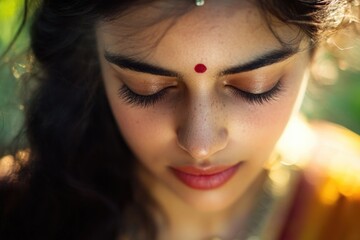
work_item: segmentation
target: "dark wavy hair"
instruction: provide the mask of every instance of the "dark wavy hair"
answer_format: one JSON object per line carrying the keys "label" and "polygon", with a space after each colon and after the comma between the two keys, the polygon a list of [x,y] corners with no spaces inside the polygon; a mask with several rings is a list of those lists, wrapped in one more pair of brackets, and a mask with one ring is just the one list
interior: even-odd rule
{"label": "dark wavy hair", "polygon": [[[19,160],[19,168],[14,174],[2,180],[0,192],[0,240],[18,239],[88,239],[156,239],[156,226],[152,217],[152,211],[157,207],[134,176],[134,166],[136,161],[119,132],[113,117],[104,91],[96,49],[95,28],[97,21],[117,18],[134,6],[152,1],[138,0],[45,0],[35,3],[36,11],[31,28],[31,50],[35,58],[35,71],[32,78],[36,85],[26,106],[24,133],[28,144],[29,153],[26,160]],[[314,46],[350,22],[347,17],[352,9],[353,1],[325,0],[258,0],[259,10],[265,11],[270,29],[273,23],[273,17],[287,24],[298,26],[300,34],[309,38]],[[189,0],[187,4],[190,8],[194,3]]]}

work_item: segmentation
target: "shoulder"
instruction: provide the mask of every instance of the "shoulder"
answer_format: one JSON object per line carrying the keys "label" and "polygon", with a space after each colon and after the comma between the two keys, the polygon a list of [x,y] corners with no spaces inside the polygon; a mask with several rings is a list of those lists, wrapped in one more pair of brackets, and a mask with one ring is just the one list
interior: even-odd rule
{"label": "shoulder", "polygon": [[307,121],[305,118],[297,117],[291,120],[284,134],[280,140],[278,146],[280,152],[291,162],[303,166],[310,165],[329,166],[330,161],[336,161],[344,165],[348,164],[356,166],[360,164],[360,137],[359,135],[344,127],[336,124],[324,121]]}
{"label": "shoulder", "polygon": [[286,165],[294,165],[303,173],[304,179],[313,189],[319,197],[330,201],[330,195],[334,201],[340,197],[358,201],[360,202],[360,136],[346,128],[336,124],[323,121],[307,121],[301,119],[293,122],[287,131],[285,138],[281,139],[281,151],[284,156],[284,161]]}
{"label": "shoulder", "polygon": [[360,136],[346,128],[333,123],[316,121],[317,122],[312,122],[310,126],[314,133],[316,138],[316,142],[312,151],[312,158],[308,166],[308,175],[320,178],[325,178],[333,184],[340,193],[346,196],[356,194],[360,198]]}
{"label": "shoulder", "polygon": [[288,216],[284,233],[285,239],[355,239],[360,235],[358,224],[360,213],[360,136],[353,132],[341,126],[332,123],[321,121],[305,122],[300,131],[303,138],[301,142],[304,142],[307,147],[306,152],[301,152],[300,156],[305,156],[307,159],[299,164],[300,174],[299,181],[295,192],[294,201]]}
{"label": "shoulder", "polygon": [[331,154],[333,153],[337,154],[337,157],[343,158],[348,158],[360,161],[360,136],[346,128],[342,126],[336,124],[323,121],[315,121],[310,123],[310,127],[314,133],[317,139],[316,144],[318,151],[314,151],[321,156],[327,156],[332,158],[335,157]]}
{"label": "shoulder", "polygon": [[328,189],[332,188],[337,191],[340,195],[356,197],[360,199],[360,136],[345,127],[332,123],[324,121],[301,121],[295,124],[297,131],[296,136],[292,143],[288,143],[289,147],[288,151],[295,152],[297,157],[293,162],[301,168],[308,180],[308,182],[321,189],[327,184]]}
{"label": "shoulder", "polygon": [[353,132],[341,126],[332,123],[324,122],[314,122],[310,125],[315,134],[317,141],[312,153],[312,159],[305,170],[308,181],[313,183],[317,187],[319,196],[323,201],[330,200],[340,199],[357,202],[357,206],[360,202],[360,136]]}

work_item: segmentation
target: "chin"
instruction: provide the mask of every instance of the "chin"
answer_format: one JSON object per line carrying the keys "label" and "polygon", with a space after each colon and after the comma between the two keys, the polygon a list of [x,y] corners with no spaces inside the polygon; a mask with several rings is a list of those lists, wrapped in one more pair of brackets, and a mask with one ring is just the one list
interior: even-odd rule
{"label": "chin", "polygon": [[182,197],[186,204],[190,205],[195,210],[206,213],[217,212],[225,210],[231,207],[235,203],[236,203],[239,198],[242,194],[237,192],[235,196],[234,191],[226,192],[223,191],[219,188],[218,190],[204,191],[195,190],[198,192],[187,196]]}

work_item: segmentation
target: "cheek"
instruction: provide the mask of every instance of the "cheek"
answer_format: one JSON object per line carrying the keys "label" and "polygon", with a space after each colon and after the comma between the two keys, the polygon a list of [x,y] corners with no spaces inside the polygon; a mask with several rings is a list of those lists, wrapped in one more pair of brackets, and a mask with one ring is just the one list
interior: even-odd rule
{"label": "cheek", "polygon": [[251,122],[259,128],[259,131],[268,130],[265,132],[274,133],[279,133],[277,135],[281,134],[283,130],[287,124],[289,120],[292,115],[298,112],[298,104],[302,101],[304,93],[307,83],[307,74],[306,70],[305,65],[302,67],[295,67],[291,69],[291,74],[284,76],[283,84],[283,88],[276,100],[270,103],[265,106],[259,111],[253,111],[252,110],[253,114],[251,118]]}
{"label": "cheek", "polygon": [[154,166],[162,165],[153,163],[161,161],[164,151],[169,148],[169,144],[171,141],[171,133],[169,130],[169,120],[165,117],[149,110],[134,108],[130,107],[123,103],[121,103],[119,99],[110,100],[111,107],[119,129],[123,137],[135,156],[145,164],[150,163]]}
{"label": "cheek", "polygon": [[158,124],[148,115],[142,113],[133,109],[130,109],[122,104],[117,104],[112,106],[113,112],[119,128],[125,140],[131,147],[136,149],[141,148],[144,150],[153,148],[157,142],[157,136],[162,136],[163,129],[159,129]]}
{"label": "cheek", "polygon": [[160,136],[164,138],[165,128],[160,125],[164,122],[159,120],[158,114],[153,113],[149,110],[133,107],[126,104],[118,97],[117,91],[120,85],[115,81],[113,81],[114,76],[110,76],[109,71],[103,71],[103,76],[105,80],[105,88],[107,97],[114,117],[117,123],[119,131],[120,131],[125,141],[133,152],[139,159],[143,159],[143,156],[150,156],[153,151],[160,146],[161,140]]}
{"label": "cheek", "polygon": [[284,84],[284,88],[276,100],[260,105],[249,106],[243,109],[234,107],[232,111],[237,118],[233,118],[232,122],[235,123],[232,125],[233,133],[238,135],[233,135],[233,139],[237,139],[237,142],[243,146],[243,149],[248,149],[249,153],[254,157],[263,159],[268,158],[269,155],[273,150],[289,121],[293,113],[297,112],[297,102],[301,100],[303,95],[304,89],[306,85],[306,78],[303,78],[303,75],[298,75],[291,79],[287,79],[288,84]]}

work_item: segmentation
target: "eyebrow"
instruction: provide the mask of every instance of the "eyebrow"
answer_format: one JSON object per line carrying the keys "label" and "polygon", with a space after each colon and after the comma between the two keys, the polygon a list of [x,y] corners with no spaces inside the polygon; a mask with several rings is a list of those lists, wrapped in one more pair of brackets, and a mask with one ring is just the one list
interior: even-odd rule
{"label": "eyebrow", "polygon": [[152,74],[156,75],[172,77],[176,77],[180,76],[180,74],[176,72],[169,70],[156,66],[143,62],[127,57],[121,55],[110,53],[106,51],[105,52],[104,56],[107,61],[116,65],[122,68],[128,69],[133,71]]}
{"label": "eyebrow", "polygon": [[298,48],[294,48],[286,47],[288,48],[277,49],[273,50],[262,55],[257,57],[249,62],[232,67],[221,72],[220,75],[228,75],[233,74],[250,71],[277,63],[284,61],[294,55],[298,52]]}
{"label": "eyebrow", "polygon": [[[240,73],[257,69],[263,67],[271,65],[285,60],[289,58],[299,51],[295,48],[283,48],[281,49],[276,49],[257,57],[249,62],[234,66],[220,72],[220,76]],[[170,77],[178,77],[182,75],[175,71],[170,70],[150,64],[128,57],[106,51],[105,50],[104,56],[107,61],[116,65],[122,68],[127,69],[138,72]]]}

